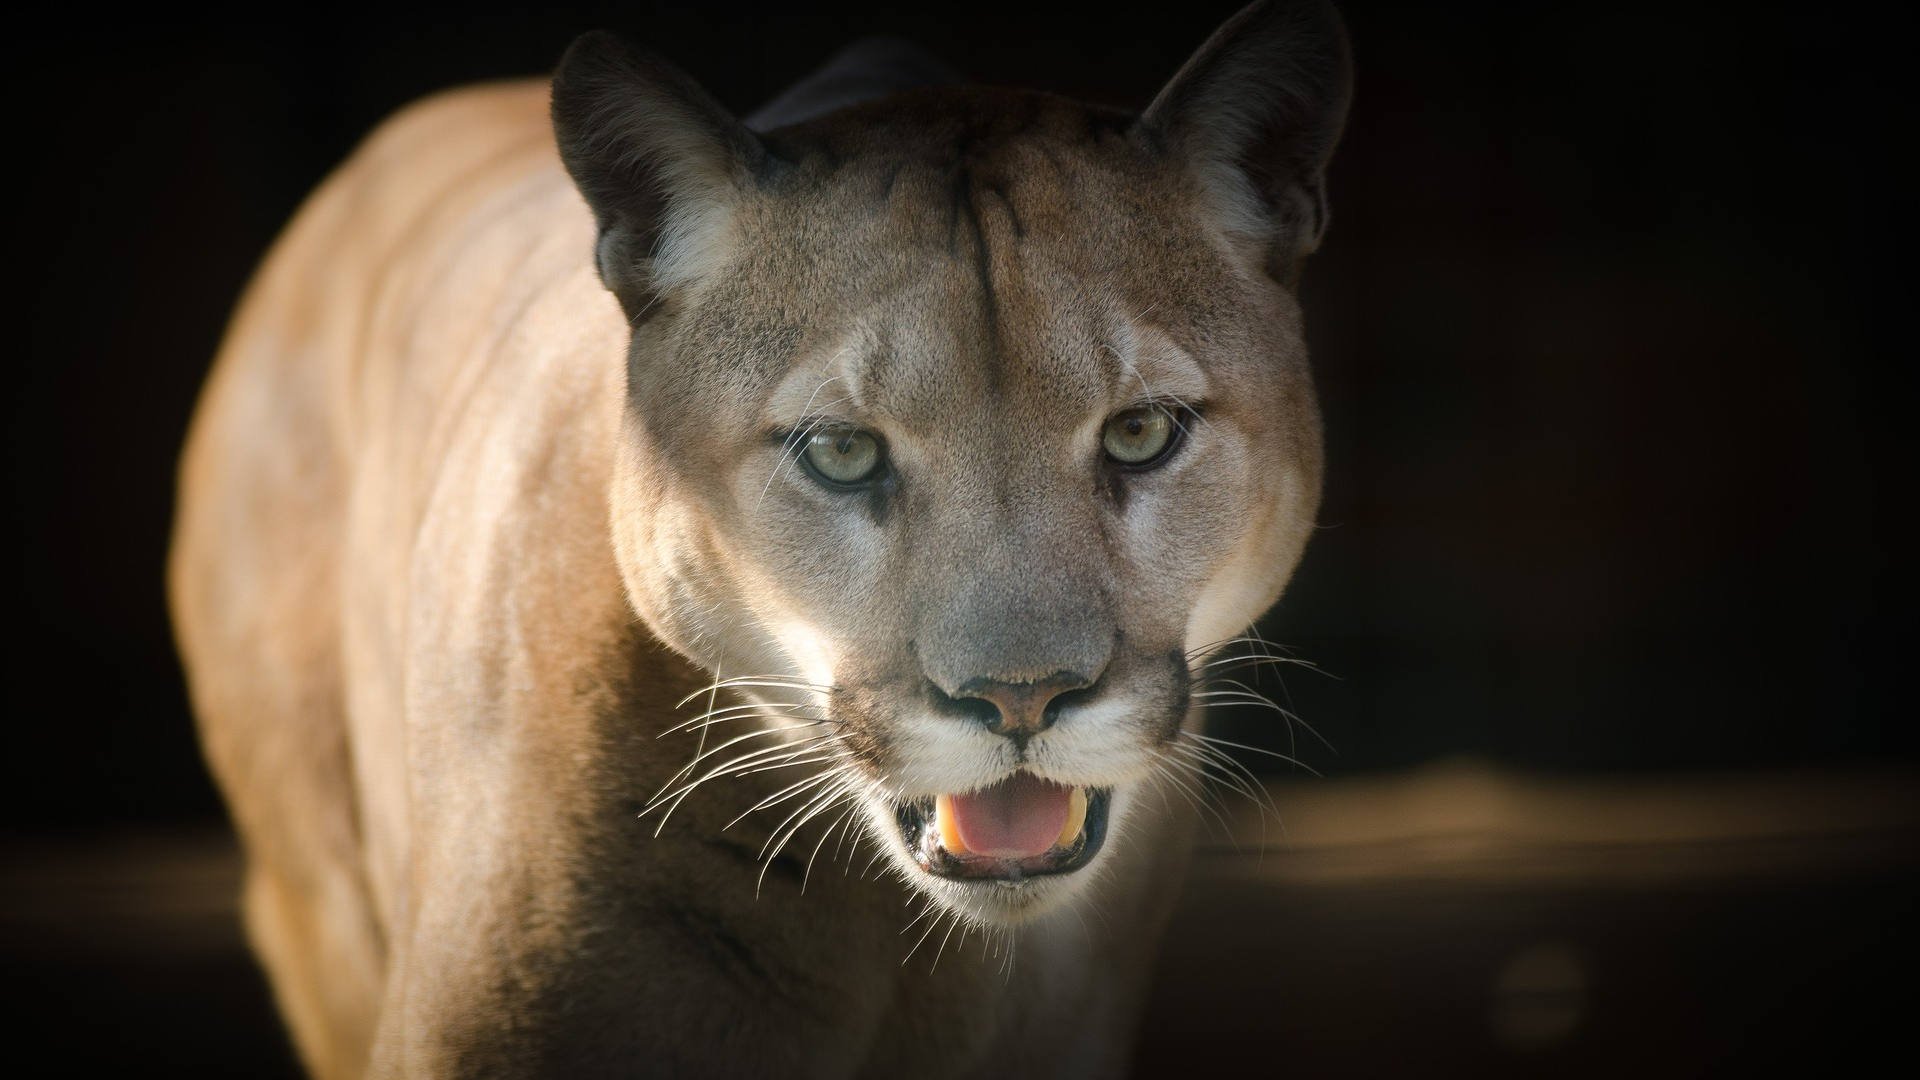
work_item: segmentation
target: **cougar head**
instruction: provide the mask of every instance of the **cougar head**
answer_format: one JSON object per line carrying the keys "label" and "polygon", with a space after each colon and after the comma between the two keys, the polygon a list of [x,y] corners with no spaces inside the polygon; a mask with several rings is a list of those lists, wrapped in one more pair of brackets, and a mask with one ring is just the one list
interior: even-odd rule
{"label": "cougar head", "polygon": [[681,72],[607,34],[580,38],[555,76],[553,110],[561,156],[599,223],[598,270],[632,322],[625,429],[612,496],[611,531],[632,606],[659,637],[746,695],[769,736],[709,769],[787,766],[801,779],[785,806],[812,813],[852,806],[907,880],[958,914],[1008,924],[1046,910],[1084,887],[1185,727],[1195,665],[1274,602],[1300,556],[1318,505],[1321,434],[1292,284],[1327,223],[1322,177],[1345,117],[1349,62],[1339,19],[1324,4],[1253,4],[1221,28],[1137,117],[1037,93],[954,87],[917,89],[765,133],[750,132]]}

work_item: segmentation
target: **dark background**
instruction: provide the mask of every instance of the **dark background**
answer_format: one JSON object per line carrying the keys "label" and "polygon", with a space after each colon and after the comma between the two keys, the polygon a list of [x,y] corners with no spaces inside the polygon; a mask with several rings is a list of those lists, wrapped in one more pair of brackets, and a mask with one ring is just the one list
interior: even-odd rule
{"label": "dark background", "polygon": [[[1445,5],[1356,2],[1344,4],[1357,50],[1358,97],[1330,179],[1335,223],[1303,289],[1331,451],[1321,532],[1266,633],[1338,677],[1288,675],[1290,701],[1339,751],[1302,744],[1304,760],[1330,775],[1401,766],[1460,752],[1548,770],[1744,769],[1915,757],[1911,710],[1896,711],[1895,598],[1887,512],[1893,409],[1910,407],[1889,370],[1894,285],[1876,266],[1891,195],[1888,143],[1911,125],[1893,120],[1886,36],[1837,5],[1719,14],[1719,5]],[[412,98],[464,81],[544,72],[579,30],[625,28],[675,59],[738,111],[748,111],[856,34],[890,31],[926,42],[977,77],[1138,107],[1235,5],[1197,2],[1154,10],[1023,2],[958,7],[622,4],[433,11],[356,5],[275,18],[101,16],[83,7],[17,46],[14,248],[24,339],[8,383],[11,623],[4,812],[15,829],[216,818],[220,810],[199,763],[163,609],[162,572],[176,451],[198,386],[244,279],[301,198],[381,118]],[[1235,719],[1228,735],[1284,748],[1285,731],[1271,716]]]}

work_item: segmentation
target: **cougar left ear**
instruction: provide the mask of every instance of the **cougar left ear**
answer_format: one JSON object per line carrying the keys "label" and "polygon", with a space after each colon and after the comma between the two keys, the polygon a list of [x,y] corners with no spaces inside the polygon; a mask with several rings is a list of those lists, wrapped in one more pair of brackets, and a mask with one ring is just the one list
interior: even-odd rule
{"label": "cougar left ear", "polygon": [[1211,213],[1229,239],[1277,281],[1294,284],[1304,258],[1318,246],[1327,222],[1324,174],[1343,129],[1351,91],[1351,62],[1347,38],[1339,15],[1326,0],[1261,0],[1239,11],[1193,55],[1145,111],[1135,129],[1152,144],[1183,158],[1201,183]]}
{"label": "cougar left ear", "polygon": [[567,51],[553,78],[551,114],[561,159],[594,213],[598,226],[597,263],[603,280],[635,323],[663,296],[696,280],[723,258],[732,238],[731,221],[738,199],[767,157],[759,140],[683,72],[610,32],[599,31],[580,36]]}

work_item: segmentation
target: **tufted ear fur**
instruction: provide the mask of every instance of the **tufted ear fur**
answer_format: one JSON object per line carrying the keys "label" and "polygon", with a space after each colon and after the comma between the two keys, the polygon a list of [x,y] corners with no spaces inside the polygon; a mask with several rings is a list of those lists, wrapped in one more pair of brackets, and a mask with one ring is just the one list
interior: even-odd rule
{"label": "tufted ear fur", "polygon": [[1290,285],[1296,282],[1303,259],[1317,247],[1327,223],[1324,174],[1343,128],[1351,92],[1351,62],[1346,34],[1338,13],[1324,0],[1259,0],[1236,13],[1186,63],[1138,120],[1138,130],[1152,143],[1183,158],[1196,173],[1211,203],[1210,211],[1228,237],[1273,278]]}
{"label": "tufted ear fur", "polygon": [[733,208],[767,157],[759,140],[683,72],[611,33],[598,31],[578,37],[564,56],[552,81],[552,119],[562,161],[594,214],[599,228],[596,256],[600,276],[635,324],[662,298],[698,280],[722,261],[733,239]]}

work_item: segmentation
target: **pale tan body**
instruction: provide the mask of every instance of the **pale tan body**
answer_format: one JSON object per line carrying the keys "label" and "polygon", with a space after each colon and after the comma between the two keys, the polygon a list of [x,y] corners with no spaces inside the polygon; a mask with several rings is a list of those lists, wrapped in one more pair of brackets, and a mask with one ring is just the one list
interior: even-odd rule
{"label": "pale tan body", "polygon": [[689,799],[658,838],[637,813],[687,753],[654,737],[684,717],[673,704],[707,677],[654,641],[628,605],[609,532],[608,500],[620,437],[626,321],[589,263],[594,224],[554,154],[544,81],[464,90],[414,107],[385,126],[313,197],[271,255],[234,321],[188,444],[169,586],[208,755],[248,850],[246,920],[304,1060],[317,1075],[919,1075],[1117,1071],[1184,854],[1184,827],[1142,811],[1092,891],[1098,918],[1063,912],[1021,929],[1012,973],[978,953],[902,965],[915,906],[899,883],[819,864],[803,896],[795,866],[777,864],[756,900],[754,854],[769,823],[720,827],[752,798],[745,779],[723,799]]}
{"label": "pale tan body", "polygon": [[[824,69],[756,132],[669,64],[608,34],[583,35],[546,83],[507,84],[441,96],[391,120],[313,197],[269,258],[232,325],[187,446],[169,587],[205,748],[248,850],[247,921],[303,1058],[319,1076],[1107,1075],[1123,1071],[1157,938],[1185,862],[1191,820],[1172,813],[1162,783],[1218,762],[1194,731],[1216,648],[1277,599],[1310,533],[1319,490],[1320,432],[1293,283],[1326,224],[1324,172],[1344,119],[1349,75],[1343,30],[1323,3],[1254,3],[1221,28],[1137,118],[1036,93],[902,81],[897,54]],[[942,795],[986,794],[1019,776],[1101,794],[1082,863],[984,864],[970,875],[925,859],[921,814]],[[751,711],[716,715],[715,754],[693,763],[678,704],[709,681],[746,674]],[[801,466],[823,425],[885,445],[885,467],[848,486]],[[1185,421],[1150,464],[1122,464],[1103,441],[1118,418],[1152,414]],[[798,791],[795,815],[739,813],[770,794]],[[1044,683],[1058,705],[1003,724]],[[648,802],[693,775],[688,798]]]}

